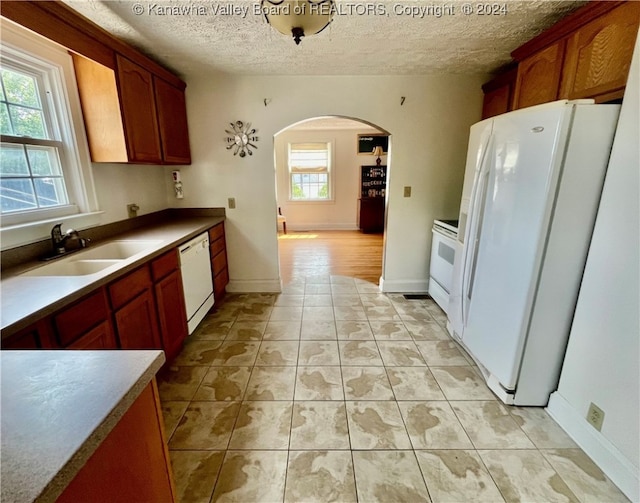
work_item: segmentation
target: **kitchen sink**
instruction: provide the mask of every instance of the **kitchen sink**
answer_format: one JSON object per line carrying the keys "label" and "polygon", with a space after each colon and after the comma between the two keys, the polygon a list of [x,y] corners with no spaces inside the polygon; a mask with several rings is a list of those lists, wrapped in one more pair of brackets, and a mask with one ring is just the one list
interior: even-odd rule
{"label": "kitchen sink", "polygon": [[91,260],[71,260],[67,259],[59,262],[50,263],[44,266],[33,269],[22,274],[22,276],[83,276],[97,273],[113,265],[121,262],[121,260],[114,259],[110,260],[101,260],[97,259]]}
{"label": "kitchen sink", "polygon": [[159,244],[161,240],[119,240],[110,242],[71,254],[67,257],[61,258],[21,274],[23,276],[83,276],[97,273],[109,267],[146,251]]}
{"label": "kitchen sink", "polygon": [[113,259],[118,260],[126,259],[145,251],[161,242],[160,240],[118,240],[93,247],[81,252],[77,259],[88,260],[96,259],[107,260]]}

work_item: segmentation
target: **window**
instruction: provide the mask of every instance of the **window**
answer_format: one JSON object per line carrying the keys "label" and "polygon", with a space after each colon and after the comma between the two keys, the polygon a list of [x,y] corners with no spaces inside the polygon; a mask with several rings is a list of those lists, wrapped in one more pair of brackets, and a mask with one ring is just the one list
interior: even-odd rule
{"label": "window", "polygon": [[63,145],[59,135],[55,117],[47,102],[47,75],[28,67],[7,61],[3,58],[0,67],[0,131],[2,135],[2,142],[0,150],[0,205],[2,215],[46,208],[67,206],[69,201],[62,169],[60,155]]}
{"label": "window", "polygon": [[75,222],[74,226],[88,226],[97,224],[100,219],[90,160],[71,56],[65,49],[29,31],[0,19],[2,42],[0,46],[0,228],[3,249],[39,239],[50,227],[51,221],[64,217],[66,223]]}
{"label": "window", "polygon": [[295,201],[327,201],[331,200],[330,181],[330,143],[301,143],[289,144],[290,200]]}

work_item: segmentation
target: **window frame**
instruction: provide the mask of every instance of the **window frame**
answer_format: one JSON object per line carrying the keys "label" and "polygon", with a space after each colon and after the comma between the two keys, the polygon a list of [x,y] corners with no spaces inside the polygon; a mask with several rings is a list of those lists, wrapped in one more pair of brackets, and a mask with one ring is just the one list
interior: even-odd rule
{"label": "window frame", "polygon": [[[334,202],[333,178],[334,152],[334,140],[320,140],[296,141],[287,143],[287,166],[288,188],[288,202],[296,204],[325,204]],[[310,173],[327,173],[327,182],[328,198],[306,198],[302,199],[293,197],[293,175],[298,174],[305,171],[301,171],[293,172],[291,160],[291,154],[295,145],[304,145],[307,144],[325,144],[327,149],[327,165],[326,170],[320,171],[310,171]]]}
{"label": "window frame", "polygon": [[35,139],[10,135],[2,135],[2,141],[7,143],[56,146],[69,204],[54,207],[33,209],[2,214],[0,221],[0,233],[3,241],[2,249],[33,241],[52,222],[64,217],[65,221],[77,220],[76,227],[94,225],[100,222],[97,196],[94,185],[91,164],[73,66],[71,57],[67,50],[2,18],[0,26],[2,33],[0,44],[0,56],[4,65],[36,77],[40,87],[39,95],[50,137],[54,140]]}

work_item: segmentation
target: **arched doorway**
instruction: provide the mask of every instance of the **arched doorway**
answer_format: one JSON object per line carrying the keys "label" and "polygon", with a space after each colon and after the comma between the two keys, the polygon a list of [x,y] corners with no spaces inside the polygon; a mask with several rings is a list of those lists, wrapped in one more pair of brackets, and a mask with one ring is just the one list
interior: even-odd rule
{"label": "arched doorway", "polygon": [[[380,127],[351,117],[327,116],[308,119],[288,126],[274,135],[274,157],[277,205],[281,214],[278,237],[280,276],[284,285],[311,276],[350,276],[378,285],[383,270],[385,213],[387,199],[386,182],[390,169],[389,133]],[[379,144],[378,156],[373,156],[373,144]]]}

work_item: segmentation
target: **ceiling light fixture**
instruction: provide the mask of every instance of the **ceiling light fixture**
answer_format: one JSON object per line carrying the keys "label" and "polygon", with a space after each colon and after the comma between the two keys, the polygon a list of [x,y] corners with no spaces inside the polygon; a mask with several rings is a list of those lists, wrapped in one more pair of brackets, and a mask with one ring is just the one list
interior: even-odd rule
{"label": "ceiling light fixture", "polygon": [[300,44],[302,37],[319,33],[331,23],[335,12],[334,0],[261,0],[261,7],[267,21],[271,26],[281,33],[287,35],[292,35],[296,45]]}

